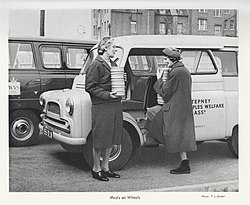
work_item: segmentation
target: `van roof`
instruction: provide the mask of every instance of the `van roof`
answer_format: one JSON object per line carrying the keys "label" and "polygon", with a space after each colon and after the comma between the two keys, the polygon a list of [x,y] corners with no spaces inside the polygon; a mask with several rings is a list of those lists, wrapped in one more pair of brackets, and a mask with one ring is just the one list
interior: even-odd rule
{"label": "van roof", "polygon": [[134,47],[166,47],[189,48],[215,48],[234,47],[238,47],[238,38],[236,37],[226,37],[212,36],[190,35],[135,35],[131,36],[125,36],[115,37],[117,45],[118,44],[125,45],[127,48],[127,46],[131,48]]}
{"label": "van roof", "polygon": [[49,42],[66,43],[71,43],[75,44],[78,43],[91,44],[95,45],[98,41],[97,40],[89,39],[78,40],[76,39],[59,38],[55,38],[41,37],[26,37],[16,36],[13,36],[9,37],[9,40],[25,41],[40,42]]}

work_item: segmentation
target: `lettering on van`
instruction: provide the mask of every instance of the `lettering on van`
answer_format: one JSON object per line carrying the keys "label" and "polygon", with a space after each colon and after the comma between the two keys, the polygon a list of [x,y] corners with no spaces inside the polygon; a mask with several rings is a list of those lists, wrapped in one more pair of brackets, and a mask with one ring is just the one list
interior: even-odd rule
{"label": "lettering on van", "polygon": [[193,114],[196,115],[202,115],[206,114],[207,111],[213,109],[224,109],[224,103],[213,103],[211,99],[194,99],[192,100]]}

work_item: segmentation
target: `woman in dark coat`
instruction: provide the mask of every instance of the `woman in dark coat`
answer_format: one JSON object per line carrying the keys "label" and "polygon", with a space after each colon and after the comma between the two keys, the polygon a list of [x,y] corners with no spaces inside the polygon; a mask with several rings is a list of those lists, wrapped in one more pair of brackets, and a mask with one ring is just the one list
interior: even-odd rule
{"label": "woman in dark coat", "polygon": [[[98,54],[99,54],[89,67],[86,72],[85,90],[89,93],[91,98],[92,104],[91,113],[92,111],[92,125],[93,147],[93,159],[94,163],[92,173],[93,178],[103,181],[108,181],[108,177],[116,178],[120,178],[120,176],[109,169],[109,159],[113,145],[117,145],[121,144],[121,140],[123,128],[123,120],[121,104],[121,98],[117,96],[114,92],[111,92],[111,66],[115,66],[115,63],[110,60],[113,58],[116,52],[116,48],[113,39],[110,37],[105,37],[98,43]],[[101,154],[103,158],[103,162],[101,166],[100,160]]]}
{"label": "woman in dark coat", "polygon": [[[162,51],[167,58],[170,70],[166,82],[162,81],[162,78],[158,79],[154,86],[155,91],[162,97],[164,102],[163,106],[149,109],[148,117],[155,115],[155,117],[148,120],[145,128],[150,130],[147,134],[147,139],[145,146],[153,145],[157,142],[165,145],[168,152],[175,153],[179,153],[181,160],[182,160],[179,168],[169,171],[173,174],[177,174],[190,173],[189,162],[186,151],[196,151],[197,149],[195,138],[195,132],[193,112],[192,108],[191,89],[192,79],[189,71],[180,60],[181,58],[179,51],[175,49],[167,48]],[[152,114],[152,110],[155,114]]]}

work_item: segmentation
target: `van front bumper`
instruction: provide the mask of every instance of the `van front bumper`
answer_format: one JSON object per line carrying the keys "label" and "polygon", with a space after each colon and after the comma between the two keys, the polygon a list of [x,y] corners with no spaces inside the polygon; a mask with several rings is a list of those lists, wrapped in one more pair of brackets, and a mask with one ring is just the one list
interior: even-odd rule
{"label": "van front bumper", "polygon": [[[39,126],[40,134],[42,134],[47,136],[48,138],[53,139],[60,142],[70,145],[82,145],[86,144],[87,141],[86,138],[72,138],[62,135],[59,131],[58,133],[52,130],[54,129],[49,127],[49,129],[48,129],[43,126],[43,122],[42,122],[38,124],[40,125]],[[49,130],[52,134],[50,135],[49,136],[46,131],[46,135],[45,132],[45,129]]]}

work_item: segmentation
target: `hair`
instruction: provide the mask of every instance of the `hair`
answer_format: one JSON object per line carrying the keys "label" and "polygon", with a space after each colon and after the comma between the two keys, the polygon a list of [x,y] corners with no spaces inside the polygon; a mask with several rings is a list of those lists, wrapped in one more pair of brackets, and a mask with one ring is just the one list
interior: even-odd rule
{"label": "hair", "polygon": [[109,36],[106,36],[102,38],[98,44],[98,49],[97,51],[99,55],[103,55],[105,51],[111,44],[113,40],[113,38]]}

